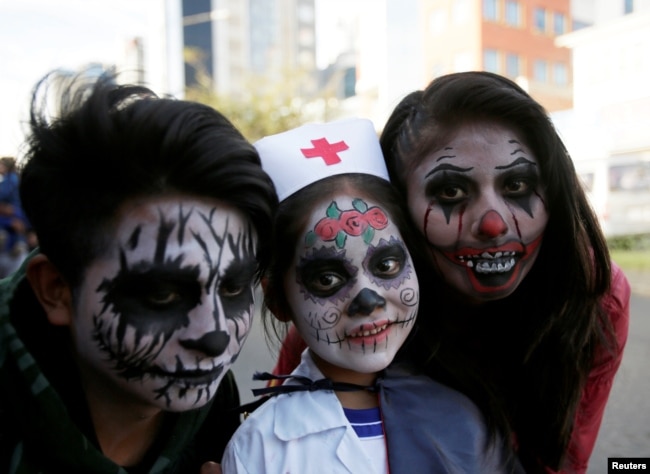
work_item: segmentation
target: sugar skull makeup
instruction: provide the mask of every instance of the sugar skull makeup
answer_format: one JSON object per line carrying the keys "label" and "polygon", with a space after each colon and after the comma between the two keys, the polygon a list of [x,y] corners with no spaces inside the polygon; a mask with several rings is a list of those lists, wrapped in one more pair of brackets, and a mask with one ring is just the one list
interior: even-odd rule
{"label": "sugar skull makeup", "polygon": [[122,209],[110,248],[90,265],[83,283],[75,293],[76,316],[73,322],[73,334],[79,358],[101,372],[127,396],[170,411],[180,411],[202,406],[212,398],[223,376],[237,357],[251,327],[254,306],[253,287],[257,263],[255,259],[255,243],[252,229],[237,211],[218,202],[185,198],[162,198],[143,201]]}
{"label": "sugar skull makeup", "polygon": [[478,122],[462,125],[444,147],[432,151],[408,176],[408,198],[411,215],[430,244],[429,250],[435,264],[444,279],[465,296],[478,303],[505,297],[514,291],[529,272],[537,257],[548,220],[543,184],[541,180],[538,160],[517,133],[501,125]]}
{"label": "sugar skull makeup", "polygon": [[313,352],[330,364],[362,373],[372,373],[383,369],[390,363],[412,329],[417,314],[419,298],[418,282],[410,256],[396,226],[382,207],[368,200],[341,195],[315,206],[309,219],[304,236],[285,279],[285,288],[296,326]]}

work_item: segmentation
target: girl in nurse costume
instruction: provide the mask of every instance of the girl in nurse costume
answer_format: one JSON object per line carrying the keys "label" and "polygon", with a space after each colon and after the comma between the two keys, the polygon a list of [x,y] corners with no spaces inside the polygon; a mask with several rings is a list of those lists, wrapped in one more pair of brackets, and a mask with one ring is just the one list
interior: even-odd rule
{"label": "girl in nurse costume", "polygon": [[520,472],[517,459],[505,450],[501,441],[491,443],[480,411],[464,395],[415,372],[396,357],[416,325],[420,295],[414,260],[409,251],[418,235],[413,230],[399,198],[390,184],[374,127],[369,120],[353,119],[321,124],[311,124],[263,139],[255,144],[264,168],[274,182],[281,203],[274,220],[271,238],[273,256],[265,285],[265,305],[279,322],[292,322],[307,345],[297,368],[290,375],[257,374],[257,378],[282,382],[255,392],[273,395],[240,425],[226,449],[222,463],[223,473],[419,473]]}

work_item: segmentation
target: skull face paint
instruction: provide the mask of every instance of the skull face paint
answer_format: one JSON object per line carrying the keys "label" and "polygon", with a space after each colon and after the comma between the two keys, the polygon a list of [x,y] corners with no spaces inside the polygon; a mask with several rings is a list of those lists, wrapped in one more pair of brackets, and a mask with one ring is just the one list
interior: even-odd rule
{"label": "skull face paint", "polygon": [[496,124],[475,122],[462,125],[443,147],[433,151],[407,176],[409,209],[412,217],[429,242],[429,252],[438,271],[448,283],[474,304],[506,297],[515,290],[531,269],[537,257],[549,216],[546,210],[544,188],[541,180],[538,160],[515,130]]}
{"label": "skull face paint", "polygon": [[412,329],[417,314],[419,298],[418,282],[409,253],[396,226],[381,207],[367,200],[340,195],[331,200],[316,205],[309,219],[302,243],[298,248],[285,279],[285,289],[294,318],[294,322],[313,353],[328,363],[338,367],[361,373],[374,373],[388,366]]}
{"label": "skull face paint", "polygon": [[74,292],[75,316],[71,327],[80,363],[99,373],[124,397],[171,411],[181,411],[202,406],[213,397],[223,376],[237,357],[251,327],[254,303],[253,288],[257,266],[253,230],[237,211],[216,201],[176,198],[149,199],[121,209],[111,246],[88,267],[83,284]]}

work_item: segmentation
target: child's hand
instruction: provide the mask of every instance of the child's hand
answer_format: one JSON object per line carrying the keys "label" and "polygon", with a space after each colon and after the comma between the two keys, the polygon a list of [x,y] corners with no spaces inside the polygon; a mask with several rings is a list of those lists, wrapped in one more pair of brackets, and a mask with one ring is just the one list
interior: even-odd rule
{"label": "child's hand", "polygon": [[201,467],[200,474],[222,474],[222,471],[220,466],[221,465],[214,462],[205,462]]}

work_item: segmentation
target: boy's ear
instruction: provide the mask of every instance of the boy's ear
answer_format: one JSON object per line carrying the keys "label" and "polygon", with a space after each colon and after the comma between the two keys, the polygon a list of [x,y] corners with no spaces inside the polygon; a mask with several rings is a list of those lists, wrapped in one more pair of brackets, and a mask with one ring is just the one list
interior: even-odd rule
{"label": "boy's ear", "polygon": [[28,263],[26,270],[26,276],[37,298],[44,310],[50,323],[59,326],[67,326],[71,324],[73,311],[72,304],[72,293],[68,284],[58,270],[46,256],[42,254],[35,255]]}

